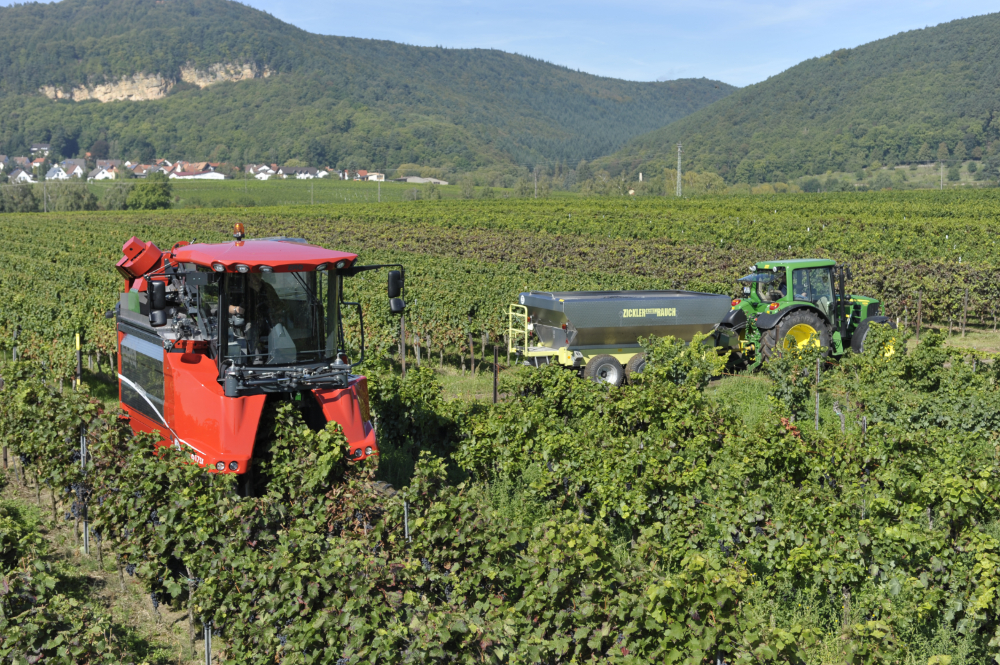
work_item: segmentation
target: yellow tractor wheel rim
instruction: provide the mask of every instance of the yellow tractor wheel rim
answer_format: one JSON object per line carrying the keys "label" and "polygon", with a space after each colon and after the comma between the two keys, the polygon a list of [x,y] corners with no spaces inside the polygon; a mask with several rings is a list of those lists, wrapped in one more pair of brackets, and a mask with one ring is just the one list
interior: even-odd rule
{"label": "yellow tractor wheel rim", "polygon": [[817,330],[807,324],[796,324],[786,332],[783,345],[786,350],[792,347],[791,341],[793,339],[797,348],[803,348],[807,346],[820,347],[820,336]]}

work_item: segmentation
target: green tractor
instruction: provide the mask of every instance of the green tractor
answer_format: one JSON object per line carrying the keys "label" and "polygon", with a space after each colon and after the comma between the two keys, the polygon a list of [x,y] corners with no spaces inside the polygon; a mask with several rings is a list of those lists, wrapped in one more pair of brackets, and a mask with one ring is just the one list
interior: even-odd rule
{"label": "green tractor", "polygon": [[740,279],[744,296],[733,300],[731,310],[716,327],[715,340],[719,347],[731,349],[734,367],[754,369],[784,349],[812,345],[827,348],[832,356],[841,356],[849,348],[861,354],[871,323],[892,324],[886,316],[881,315],[880,302],[872,297],[845,294],[845,282],[850,276],[849,268],[824,259],[799,259],[783,261],[764,261],[752,266],[750,274]]}

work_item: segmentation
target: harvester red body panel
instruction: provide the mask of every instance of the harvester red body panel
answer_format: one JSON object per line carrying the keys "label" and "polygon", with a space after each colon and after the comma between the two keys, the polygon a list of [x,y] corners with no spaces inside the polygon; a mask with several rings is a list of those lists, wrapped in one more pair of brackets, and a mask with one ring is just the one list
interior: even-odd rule
{"label": "harvester red body panel", "polygon": [[268,399],[296,399],[315,410],[317,423],[338,422],[351,446],[351,458],[357,460],[379,452],[369,412],[367,378],[354,374],[342,348],[343,331],[340,319],[341,283],[358,256],[334,251],[290,239],[251,240],[217,244],[178,244],[167,254],[153,245],[132,237],[123,247],[124,256],[116,266],[126,281],[118,309],[120,400],[135,431],[158,433],[164,445],[183,446],[198,464],[217,471],[244,473],[251,467],[262,413]]}

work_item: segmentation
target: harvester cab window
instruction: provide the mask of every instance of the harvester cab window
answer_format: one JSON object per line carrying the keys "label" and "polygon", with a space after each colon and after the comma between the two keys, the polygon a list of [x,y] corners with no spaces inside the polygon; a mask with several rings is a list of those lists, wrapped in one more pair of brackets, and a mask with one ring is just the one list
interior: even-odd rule
{"label": "harvester cab window", "polygon": [[759,277],[757,283],[758,295],[762,302],[776,302],[783,298],[787,293],[786,271],[782,268],[769,273],[765,272],[756,273]]}
{"label": "harvester cab window", "polygon": [[328,279],[326,271],[306,272],[231,274],[227,276],[227,293],[229,322],[226,341],[227,357],[240,364],[253,365],[285,365],[306,362],[317,362],[328,358],[330,345],[327,332],[336,333],[336,326],[329,326],[324,313]]}
{"label": "harvester cab window", "polygon": [[218,282],[210,284],[199,286],[199,312],[205,325],[210,332],[210,337],[215,338],[215,333],[218,323],[218,315],[220,291]]}
{"label": "harvester cab window", "polygon": [[812,268],[798,269],[793,272],[793,294],[795,300],[814,303],[826,316],[831,317],[831,308],[834,302],[833,283],[830,268],[825,266],[820,268]]}

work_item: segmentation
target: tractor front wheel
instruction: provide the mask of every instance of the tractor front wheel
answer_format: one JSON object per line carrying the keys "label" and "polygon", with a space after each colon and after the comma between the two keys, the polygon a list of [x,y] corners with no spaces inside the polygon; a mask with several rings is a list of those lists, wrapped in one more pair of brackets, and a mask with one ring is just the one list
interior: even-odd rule
{"label": "tractor front wheel", "polygon": [[789,349],[810,346],[820,346],[826,348],[828,354],[830,346],[830,331],[825,321],[816,313],[807,309],[801,309],[791,312],[782,318],[778,325],[763,332],[761,339],[761,352],[765,362]]}

